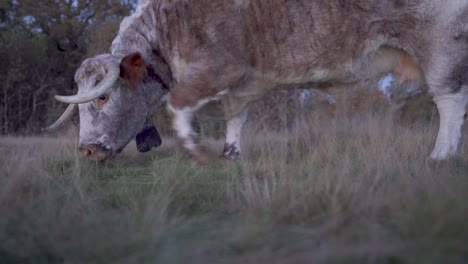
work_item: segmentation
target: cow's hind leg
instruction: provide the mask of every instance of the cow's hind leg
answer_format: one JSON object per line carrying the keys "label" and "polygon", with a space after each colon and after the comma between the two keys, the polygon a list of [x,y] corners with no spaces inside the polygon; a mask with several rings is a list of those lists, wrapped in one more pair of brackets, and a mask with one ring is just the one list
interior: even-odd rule
{"label": "cow's hind leg", "polygon": [[461,129],[466,112],[465,107],[468,100],[468,95],[462,91],[457,93],[438,96],[434,97],[434,101],[436,104],[439,112],[440,122],[439,130],[434,149],[430,155],[430,159],[435,160],[443,160],[448,158],[448,157],[456,155],[461,135]]}
{"label": "cow's hind leg", "polygon": [[434,149],[430,155],[430,159],[437,160],[441,160],[446,159],[457,154],[458,147],[461,136],[461,128],[463,124],[466,111],[465,107],[468,100],[468,51],[467,46],[462,40],[457,40],[454,36],[460,25],[448,24],[449,26],[440,41],[435,42],[432,51],[431,57],[427,65],[422,67],[425,71],[425,78],[430,89],[429,91],[433,96],[439,112],[440,122],[439,130]]}
{"label": "cow's hind leg", "polygon": [[241,112],[232,118],[227,122],[226,140],[223,151],[222,158],[229,160],[237,160],[240,158],[241,146],[240,148],[241,131],[247,117],[248,109],[244,108]]}

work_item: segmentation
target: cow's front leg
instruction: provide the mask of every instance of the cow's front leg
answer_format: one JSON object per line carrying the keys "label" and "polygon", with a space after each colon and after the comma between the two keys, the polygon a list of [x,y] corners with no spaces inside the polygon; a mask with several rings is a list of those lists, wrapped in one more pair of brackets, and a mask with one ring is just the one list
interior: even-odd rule
{"label": "cow's front leg", "polygon": [[246,119],[248,110],[249,109],[245,108],[238,114],[227,122],[226,140],[223,151],[222,158],[229,160],[238,160],[240,157],[241,148],[240,145],[240,141],[241,131]]}
{"label": "cow's front leg", "polygon": [[465,107],[468,100],[468,95],[459,92],[459,93],[444,95],[435,97],[434,100],[438,108],[440,119],[440,124],[437,138],[434,149],[430,155],[430,159],[435,160],[444,160],[451,156],[456,155],[461,135],[461,127],[464,120],[464,116],[466,112]]}
{"label": "cow's front leg", "polygon": [[180,144],[184,150],[188,152],[192,159],[200,163],[207,163],[210,159],[199,143],[199,137],[193,128],[192,124],[194,113],[200,108],[208,102],[215,99],[215,97],[200,94],[197,89],[191,89],[192,87],[188,86],[176,85],[171,92],[168,104],[168,109],[173,115],[173,127],[176,132]]}
{"label": "cow's front leg", "polygon": [[173,114],[173,127],[177,134],[178,139],[181,146],[188,152],[192,159],[200,163],[206,163],[210,160],[208,156],[203,150],[199,143],[199,136],[193,129],[192,123],[194,112],[198,109],[194,107],[189,107],[179,108],[171,104],[168,104],[168,108]]}

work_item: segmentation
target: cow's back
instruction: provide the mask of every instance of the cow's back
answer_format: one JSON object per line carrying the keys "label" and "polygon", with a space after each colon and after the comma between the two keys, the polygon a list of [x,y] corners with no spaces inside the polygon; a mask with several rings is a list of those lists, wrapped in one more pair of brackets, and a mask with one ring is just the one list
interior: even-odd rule
{"label": "cow's back", "polygon": [[[360,70],[361,65],[366,63],[366,55],[375,51],[395,36],[405,35],[403,31],[417,24],[406,14],[412,11],[410,7],[396,4],[397,1],[354,1],[350,3],[345,1],[305,0],[288,1],[278,0],[218,0],[182,1],[168,3],[161,1],[158,8],[160,19],[166,26],[166,30],[161,31],[160,37],[165,45],[163,49],[171,51],[166,55],[174,59],[175,55],[187,62],[203,60],[205,64],[214,64],[213,68],[217,69],[230,65],[244,65],[262,74],[268,75],[285,82],[328,81],[332,79],[350,78]],[[401,16],[408,16],[406,20],[401,20]]]}

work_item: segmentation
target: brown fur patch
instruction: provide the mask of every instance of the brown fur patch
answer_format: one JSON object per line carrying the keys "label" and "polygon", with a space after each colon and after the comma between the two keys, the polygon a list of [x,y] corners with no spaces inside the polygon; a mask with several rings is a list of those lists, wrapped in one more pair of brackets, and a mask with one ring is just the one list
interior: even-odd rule
{"label": "brown fur patch", "polygon": [[412,58],[405,54],[404,54],[400,61],[400,63],[396,66],[395,71],[396,73],[400,75],[399,85],[400,84],[401,85],[407,81],[421,81],[423,77],[422,78],[423,74],[422,71],[420,67]]}
{"label": "brown fur patch", "polygon": [[143,81],[147,74],[146,65],[142,57],[139,53],[134,53],[123,58],[120,67],[120,77],[126,81],[127,81],[131,88],[136,88],[137,85]]}

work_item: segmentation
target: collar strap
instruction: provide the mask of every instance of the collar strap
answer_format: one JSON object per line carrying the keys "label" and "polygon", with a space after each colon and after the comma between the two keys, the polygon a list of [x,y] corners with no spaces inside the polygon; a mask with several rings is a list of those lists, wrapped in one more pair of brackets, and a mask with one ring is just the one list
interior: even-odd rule
{"label": "collar strap", "polygon": [[167,84],[160,75],[159,75],[154,71],[153,67],[148,67],[148,73],[151,78],[155,80],[159,83],[160,83],[164,91],[168,92],[169,90],[170,92],[170,85]]}

